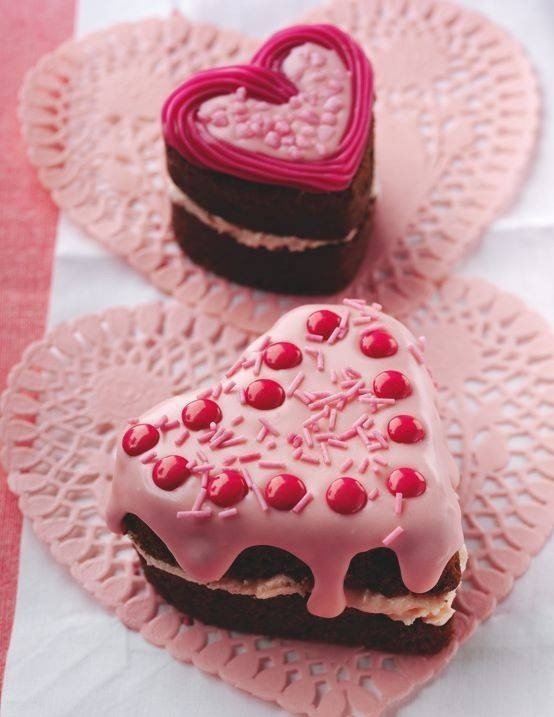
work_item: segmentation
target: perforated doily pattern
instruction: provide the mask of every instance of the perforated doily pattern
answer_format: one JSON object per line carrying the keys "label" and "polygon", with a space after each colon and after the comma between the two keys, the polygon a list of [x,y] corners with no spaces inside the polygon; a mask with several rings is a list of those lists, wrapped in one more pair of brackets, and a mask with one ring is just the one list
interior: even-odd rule
{"label": "perforated doily pattern", "polygon": [[[424,299],[474,245],[495,215],[508,203],[520,184],[536,139],[539,109],[537,83],[526,56],[514,40],[481,15],[439,0],[340,0],[310,15],[312,21],[334,22],[354,35],[374,62],[377,82],[376,147],[379,198],[370,253],[348,294],[375,297],[389,310],[397,312]],[[218,279],[190,262],[176,246],[170,228],[159,112],[164,95],[190,73],[209,66],[242,62],[251,56],[256,43],[236,33],[187,22],[177,14],[166,20],[151,20],[112,28],[79,41],[67,43],[45,58],[28,75],[21,94],[21,120],[31,159],[53,198],[72,220],[150,279],[160,290],[250,330],[272,322],[285,304],[269,294],[260,295]]]}
{"label": "perforated doily pattern", "polygon": [[553,450],[550,439],[554,409],[554,337],[543,321],[518,301],[481,281],[450,280],[428,302],[404,318],[416,335],[425,334],[428,340],[428,360],[439,386],[450,443],[462,469],[461,496],[470,561],[457,603],[456,640],[447,651],[432,657],[401,657],[357,649],[276,640],[227,632],[189,620],[161,601],[144,578],[127,539],[109,534],[101,513],[111,475],[115,437],[128,420],[157,401],[214,380],[253,336],[234,324],[176,304],[152,304],[133,309],[113,309],[59,326],[43,340],[31,345],[13,371],[1,403],[2,458],[22,511],[59,561],[68,566],[74,578],[127,625],[180,661],[189,662],[263,699],[273,701],[293,713],[333,717],[348,715],[377,715],[406,698],[447,664],[457,648],[508,592],[551,532],[554,512]]}

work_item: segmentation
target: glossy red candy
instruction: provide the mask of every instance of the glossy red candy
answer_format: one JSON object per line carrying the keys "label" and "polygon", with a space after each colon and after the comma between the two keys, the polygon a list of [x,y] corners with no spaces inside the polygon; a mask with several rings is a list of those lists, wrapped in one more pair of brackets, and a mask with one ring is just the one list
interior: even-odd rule
{"label": "glossy red candy", "polygon": [[367,502],[367,494],[363,485],[357,480],[351,477],[346,476],[337,479],[331,483],[326,493],[327,502],[333,511],[345,515],[355,513],[363,509]]}
{"label": "glossy red candy", "polygon": [[290,474],[279,474],[270,479],[265,488],[265,496],[267,501],[270,506],[278,510],[283,511],[291,510],[307,492],[304,484],[301,479],[294,475]]}
{"label": "glossy red candy", "polygon": [[360,339],[360,348],[365,355],[371,358],[383,358],[393,356],[398,350],[398,345],[394,337],[385,330],[381,329],[376,329],[365,332]]}
{"label": "glossy red candy", "polygon": [[227,469],[209,480],[207,490],[209,499],[217,506],[225,508],[232,507],[241,501],[246,495],[248,491],[248,487],[242,474],[238,471]]}
{"label": "glossy red candy", "polygon": [[270,410],[279,407],[285,401],[285,391],[279,383],[270,379],[259,379],[250,383],[246,389],[245,394],[246,403],[251,406],[259,410]]}
{"label": "glossy red candy", "polygon": [[169,455],[157,461],[154,465],[152,472],[152,478],[155,484],[160,488],[168,491],[176,489],[184,483],[190,475],[191,472],[188,466],[188,461],[183,457],[176,455]]}
{"label": "glossy red candy", "polygon": [[292,368],[298,365],[302,362],[302,352],[295,344],[288,342],[276,342],[268,345],[264,352],[264,361],[268,367],[275,370],[279,370]]}
{"label": "glossy red candy", "polygon": [[331,335],[336,327],[340,324],[341,318],[339,315],[332,311],[325,309],[324,309],[313,312],[307,319],[307,327],[308,333],[320,336],[326,341]]}
{"label": "glossy red candy", "polygon": [[376,397],[399,400],[408,397],[412,392],[412,388],[409,380],[402,372],[394,370],[390,370],[379,373],[373,381],[373,391]]}
{"label": "glossy red candy", "polygon": [[189,429],[195,431],[209,428],[210,424],[213,422],[217,423],[221,421],[222,417],[222,413],[220,407],[215,401],[208,399],[198,399],[189,403],[183,408],[182,415],[182,419],[185,426]]}
{"label": "glossy red candy", "polygon": [[388,433],[391,439],[397,443],[410,444],[420,442],[425,436],[425,431],[420,421],[413,416],[405,414],[396,416],[391,419],[388,424]]}
{"label": "glossy red candy", "polygon": [[417,497],[426,491],[426,482],[424,476],[414,469],[407,467],[400,467],[391,472],[387,479],[387,488],[392,494],[401,493],[404,498],[408,498]]}
{"label": "glossy red candy", "polygon": [[160,435],[158,430],[152,425],[144,423],[138,423],[127,430],[122,439],[122,446],[125,452],[131,456],[138,456],[155,447],[159,440]]}

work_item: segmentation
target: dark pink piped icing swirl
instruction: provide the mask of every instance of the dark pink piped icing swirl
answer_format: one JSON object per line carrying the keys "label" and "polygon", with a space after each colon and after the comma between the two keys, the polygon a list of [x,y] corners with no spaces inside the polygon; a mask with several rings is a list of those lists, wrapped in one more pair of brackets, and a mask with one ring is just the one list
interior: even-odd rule
{"label": "dark pink piped icing swirl", "polygon": [[[235,176],[249,181],[290,186],[310,191],[341,191],[349,186],[361,162],[369,135],[373,98],[373,75],[370,63],[358,44],[348,35],[332,25],[297,25],[276,33],[255,54],[250,64],[218,68],[196,74],[172,92],[162,108],[162,122],[165,141],[193,165]],[[336,54],[345,69],[345,76],[350,84],[348,95],[350,102],[342,136],[327,154],[325,142],[316,145],[320,156],[308,158],[301,156],[282,157],[270,149],[266,152],[254,151],[238,142],[227,141],[207,131],[199,115],[200,107],[211,99],[243,91],[247,97],[276,106],[285,105],[299,93],[299,88],[282,70],[290,53],[304,46],[315,46]],[[311,122],[319,130],[317,115]]]}

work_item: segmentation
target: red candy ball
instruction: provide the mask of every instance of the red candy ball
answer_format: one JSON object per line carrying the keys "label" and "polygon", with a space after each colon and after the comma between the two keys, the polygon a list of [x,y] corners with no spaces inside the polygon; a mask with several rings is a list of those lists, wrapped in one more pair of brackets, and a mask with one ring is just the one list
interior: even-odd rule
{"label": "red candy ball", "polygon": [[381,373],[376,376],[373,383],[373,390],[376,397],[383,398],[394,399],[398,400],[408,397],[412,392],[412,388],[409,379],[401,372],[394,370],[389,370]]}
{"label": "red candy ball", "polygon": [[131,456],[138,456],[155,447],[159,440],[160,435],[157,429],[153,426],[149,424],[143,424],[139,423],[128,429],[124,435],[122,441],[122,445],[125,452]]}
{"label": "red candy ball", "polygon": [[388,424],[388,433],[391,439],[397,443],[409,444],[416,443],[422,440],[425,435],[425,431],[420,421],[416,418],[410,415],[397,415],[391,419]]}
{"label": "red candy ball", "polygon": [[246,495],[248,491],[247,485],[242,473],[234,470],[226,470],[209,480],[207,488],[208,496],[211,501],[218,506],[225,508],[234,506],[242,500]]}
{"label": "red candy ball", "polygon": [[314,312],[307,318],[307,329],[310,334],[321,336],[325,341],[330,337],[334,330],[340,323],[341,317],[334,312],[326,309],[322,309]]}
{"label": "red candy ball", "polygon": [[255,408],[261,410],[270,410],[279,407],[285,401],[285,391],[279,383],[270,379],[259,379],[250,383],[246,389],[245,393],[246,403]]}
{"label": "red candy ball", "polygon": [[155,463],[152,472],[152,478],[155,484],[160,488],[168,491],[176,489],[184,483],[190,475],[191,471],[188,467],[188,461],[183,457],[176,455],[171,455],[161,459]]}
{"label": "red candy ball", "polygon": [[267,501],[270,506],[278,510],[283,511],[291,510],[306,493],[306,488],[301,479],[294,475],[290,474],[279,474],[270,479],[265,488],[265,496]]}
{"label": "red candy ball", "polygon": [[277,342],[269,345],[264,352],[264,360],[267,366],[275,370],[279,370],[292,368],[298,365],[302,362],[302,352],[295,344],[288,342]]}
{"label": "red candy ball", "polygon": [[380,329],[375,329],[364,333],[360,340],[360,348],[365,355],[371,358],[383,358],[393,356],[398,350],[398,345],[396,341],[386,330]]}
{"label": "red candy ball", "polygon": [[406,467],[401,467],[392,471],[387,479],[387,488],[391,494],[401,493],[404,498],[408,498],[417,497],[426,491],[426,481],[422,474],[412,468]]}
{"label": "red candy ball", "polygon": [[220,407],[216,402],[209,399],[198,399],[187,404],[182,411],[182,419],[185,426],[194,431],[208,428],[212,422],[219,423],[222,418],[222,413]]}
{"label": "red candy ball", "polygon": [[332,482],[327,490],[326,495],[327,502],[333,511],[345,515],[355,513],[363,509],[367,502],[367,495],[364,486],[357,480],[351,477],[341,477]]}

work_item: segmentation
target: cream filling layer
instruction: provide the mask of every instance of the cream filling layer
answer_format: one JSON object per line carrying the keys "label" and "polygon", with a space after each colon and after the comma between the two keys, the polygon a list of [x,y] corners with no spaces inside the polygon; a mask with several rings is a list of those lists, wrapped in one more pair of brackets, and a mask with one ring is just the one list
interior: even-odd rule
{"label": "cream filling layer", "polygon": [[182,207],[204,224],[218,233],[230,235],[237,242],[251,248],[258,248],[263,247],[271,251],[282,249],[286,249],[292,252],[300,252],[325,246],[349,243],[356,235],[360,227],[353,228],[344,238],[328,240],[315,240],[291,236],[276,235],[253,231],[231,223],[219,216],[208,212],[195,202],[185,193],[168,177],[168,193],[171,201],[175,204]]}
{"label": "cream filling layer", "polygon": [[[416,619],[421,618],[423,622],[437,626],[444,625],[456,611],[451,607],[457,590],[450,591],[441,595],[426,595],[416,596],[412,594],[393,597],[389,597],[367,590],[359,590],[345,589],[347,607],[371,614],[383,614],[392,619],[410,626]],[[261,580],[241,580],[226,578],[216,581],[202,584],[209,589],[226,591],[232,594],[245,595],[259,599],[266,599],[286,595],[298,594],[305,596],[309,591],[309,587],[306,583],[295,581],[285,575],[278,575],[269,579]],[[189,576],[179,567],[152,557],[133,542],[134,547],[148,565],[191,582],[198,582]],[[466,558],[460,549],[460,559],[462,571],[465,567]]]}

